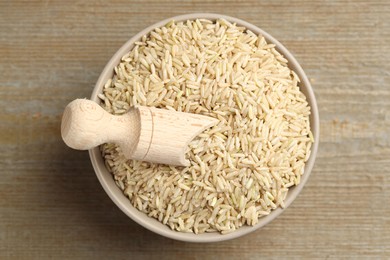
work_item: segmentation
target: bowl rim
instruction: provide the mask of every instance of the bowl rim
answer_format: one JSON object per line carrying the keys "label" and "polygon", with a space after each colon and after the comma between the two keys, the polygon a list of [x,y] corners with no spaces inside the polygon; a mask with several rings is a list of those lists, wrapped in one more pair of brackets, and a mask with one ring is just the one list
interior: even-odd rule
{"label": "bowl rim", "polygon": [[[260,218],[258,223],[253,226],[243,226],[233,232],[223,235],[217,232],[213,233],[205,233],[199,234],[179,232],[171,229],[157,220],[147,216],[132,206],[130,202],[116,185],[112,176],[104,166],[104,161],[101,155],[99,146],[89,150],[89,154],[93,168],[100,183],[105,191],[114,203],[130,218],[145,228],[158,234],[172,239],[189,242],[218,242],[237,238],[250,233],[264,226],[276,218],[289,207],[303,189],[311,173],[317,153],[319,141],[319,117],[316,99],[311,84],[301,66],[291,53],[277,40],[269,34],[260,28],[243,20],[234,17],[213,13],[190,13],[176,16],[159,21],[141,31],[132,37],[116,52],[105,66],[96,83],[90,99],[99,103],[98,94],[101,92],[107,79],[113,76],[114,68],[125,54],[132,49],[135,41],[139,40],[142,36],[147,34],[152,30],[163,26],[173,20],[178,22],[187,20],[204,19],[216,20],[221,18],[246,28],[257,34],[263,35],[267,42],[275,44],[275,48],[287,59],[289,68],[293,69],[299,77],[301,81],[300,86],[301,91],[305,94],[311,108],[310,122],[314,140],[311,149],[311,155],[306,163],[300,184],[289,190],[285,203],[285,208],[278,208],[272,211],[268,216]],[[111,175],[111,180],[107,178],[107,174]]]}

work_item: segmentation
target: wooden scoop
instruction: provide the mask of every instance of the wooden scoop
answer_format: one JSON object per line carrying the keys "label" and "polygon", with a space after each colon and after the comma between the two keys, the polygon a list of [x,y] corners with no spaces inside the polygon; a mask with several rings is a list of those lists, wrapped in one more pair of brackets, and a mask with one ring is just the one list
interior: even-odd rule
{"label": "wooden scoop", "polygon": [[210,117],[199,115],[141,106],[133,107],[126,114],[118,116],[111,115],[96,103],[92,101],[84,99],[77,99],[69,103],[65,109],[62,120],[61,129],[62,138],[67,145],[73,149],[84,150],[90,149],[104,143],[115,143],[119,145],[126,158],[145,161],[172,165],[189,166],[189,161],[185,159],[184,155],[189,142],[204,130],[216,124],[217,120]]}

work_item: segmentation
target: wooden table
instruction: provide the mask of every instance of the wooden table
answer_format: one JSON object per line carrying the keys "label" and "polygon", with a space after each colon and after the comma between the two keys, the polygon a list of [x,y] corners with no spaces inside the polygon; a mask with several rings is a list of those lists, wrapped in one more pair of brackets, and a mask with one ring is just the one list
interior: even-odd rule
{"label": "wooden table", "polygon": [[[389,0],[363,1],[240,1],[234,0],[194,1],[11,1],[1,0],[0,8],[0,259],[74,259],[206,259],[315,258],[390,259],[390,254],[390,4]],[[318,102],[321,119],[321,140],[318,157],[311,178],[299,197],[287,211],[266,227],[242,238],[214,244],[199,244],[178,242],[157,235],[143,228],[131,220],[116,207],[103,190],[95,175],[86,152],[77,152],[66,147],[60,137],[60,116],[66,104],[77,97],[89,97],[95,83],[106,62],[125,41],[142,29],[164,18],[191,12],[216,12],[244,19],[268,31],[294,53],[311,79]]]}

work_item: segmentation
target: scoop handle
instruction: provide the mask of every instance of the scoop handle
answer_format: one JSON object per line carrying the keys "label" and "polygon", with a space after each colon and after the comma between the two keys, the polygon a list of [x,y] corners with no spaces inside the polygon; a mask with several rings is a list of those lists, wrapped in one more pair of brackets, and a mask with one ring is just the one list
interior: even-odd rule
{"label": "scoop handle", "polygon": [[132,109],[126,114],[118,116],[111,115],[96,103],[92,101],[84,99],[76,99],[67,105],[62,118],[61,129],[61,134],[64,141],[71,148],[79,150],[87,150],[105,143],[112,143],[123,144],[120,148],[124,147],[128,150],[123,152],[127,154],[131,154],[137,145],[140,133],[139,113],[136,109]]}

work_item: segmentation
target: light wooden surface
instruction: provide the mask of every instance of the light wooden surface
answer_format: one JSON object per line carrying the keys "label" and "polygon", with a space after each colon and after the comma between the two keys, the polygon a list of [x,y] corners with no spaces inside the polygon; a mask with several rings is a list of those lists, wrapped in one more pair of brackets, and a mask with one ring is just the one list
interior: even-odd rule
{"label": "light wooden surface", "polygon": [[[249,259],[322,258],[329,259],[352,258],[390,259],[390,254],[390,44],[390,2],[386,0],[364,1],[239,1],[235,0],[195,1],[11,1],[1,0],[0,5],[0,259],[94,259]],[[67,103],[78,97],[89,97],[96,81],[106,62],[125,41],[142,29],[164,18],[190,12],[217,12],[241,18],[260,27],[273,35],[295,54],[311,79],[317,97],[321,119],[321,140],[317,161],[310,179],[300,196],[286,212],[264,228],[239,239],[213,244],[195,244],[179,242],[164,238],[146,230],[125,216],[111,201],[98,183],[86,152],[77,152],[66,147],[60,136],[60,116]]]}

